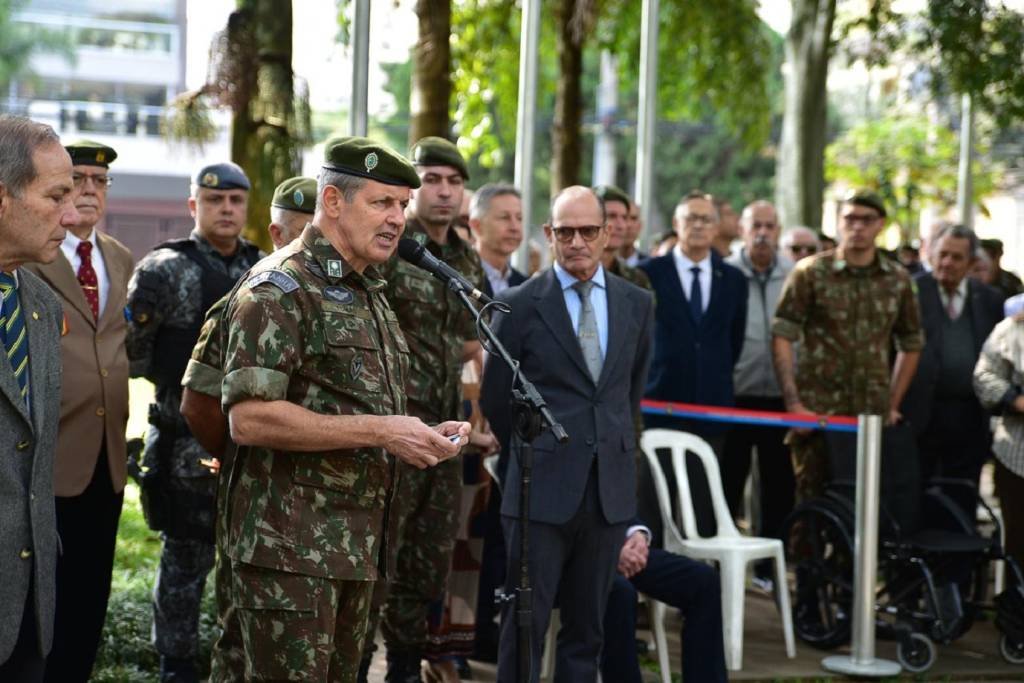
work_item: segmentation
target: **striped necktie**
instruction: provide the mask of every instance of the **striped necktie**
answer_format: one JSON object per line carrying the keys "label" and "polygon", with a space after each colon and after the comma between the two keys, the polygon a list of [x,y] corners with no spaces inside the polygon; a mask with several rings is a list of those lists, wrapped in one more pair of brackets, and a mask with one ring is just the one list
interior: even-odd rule
{"label": "striped necktie", "polygon": [[16,283],[13,276],[4,272],[0,272],[0,293],[2,300],[0,307],[0,338],[3,342],[6,353],[21,391],[22,396],[28,405],[29,395],[29,367],[27,334],[17,292]]}

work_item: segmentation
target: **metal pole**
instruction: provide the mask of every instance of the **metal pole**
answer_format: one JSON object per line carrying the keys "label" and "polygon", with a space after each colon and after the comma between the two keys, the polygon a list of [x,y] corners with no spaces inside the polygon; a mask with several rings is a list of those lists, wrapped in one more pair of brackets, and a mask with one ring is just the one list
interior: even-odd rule
{"label": "metal pole", "polygon": [[355,136],[366,136],[368,128],[368,80],[369,56],[370,4],[370,0],[356,0],[352,39],[353,56],[352,69],[352,91],[349,122],[351,134]]}
{"label": "metal pole", "polygon": [[831,656],[824,659],[821,664],[826,670],[849,675],[877,677],[894,676],[902,670],[899,663],[875,658],[875,605],[878,535],[878,513],[880,486],[879,480],[881,456],[882,418],[877,415],[859,415],[858,419],[856,496],[855,501],[855,564],[852,631],[852,648],[850,656]]}
{"label": "metal pole", "polygon": [[512,257],[512,265],[523,272],[528,272],[529,254],[529,241],[534,232],[532,221],[532,208],[537,71],[541,0],[523,0],[522,5],[519,78],[518,91],[516,151],[514,170],[514,183],[519,188],[522,198],[522,210],[524,225],[524,240]]}
{"label": "metal pole", "polygon": [[974,118],[971,94],[963,94],[961,104],[960,141],[960,147],[958,175],[957,210],[960,223],[969,228],[973,228],[974,209],[973,194],[973,178],[972,171]]}
{"label": "metal pole", "polygon": [[654,138],[657,116],[658,23],[659,9],[659,0],[644,0],[642,8],[638,118],[637,153],[635,188],[636,200],[639,204],[642,223],[641,241],[651,229],[655,208],[653,204],[653,168]]}
{"label": "metal pole", "polygon": [[616,185],[616,171],[617,157],[616,153],[614,125],[618,110],[618,93],[617,60],[608,50],[602,50],[600,57],[600,81],[597,94],[596,123],[592,180],[594,185]]}

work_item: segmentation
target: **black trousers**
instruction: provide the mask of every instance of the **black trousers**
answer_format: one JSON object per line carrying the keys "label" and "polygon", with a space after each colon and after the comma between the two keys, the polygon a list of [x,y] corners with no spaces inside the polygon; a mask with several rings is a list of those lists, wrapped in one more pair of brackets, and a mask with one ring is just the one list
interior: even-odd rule
{"label": "black trousers", "polygon": [[[730,511],[735,519],[740,515],[744,487],[751,468],[751,451],[756,445],[758,452],[758,471],[760,486],[760,525],[756,531],[757,535],[776,538],[780,537],[784,520],[794,507],[794,475],[788,447],[783,442],[787,432],[785,428],[750,425],[734,425],[727,435],[721,466],[724,491]],[[750,396],[736,397],[736,407],[750,410],[786,411],[782,399]]]}
{"label": "black trousers", "polygon": [[922,481],[926,482],[932,477],[956,478],[969,480],[976,487],[973,491],[960,487],[947,486],[942,488],[959,506],[967,516],[967,520],[976,520],[977,490],[982,466],[990,455],[991,443],[980,405],[973,399],[937,399],[933,403],[931,417],[928,427],[918,439]]}
{"label": "black trousers", "polygon": [[39,649],[37,622],[35,616],[34,582],[30,586],[24,608],[18,638],[14,648],[7,660],[0,663],[0,680],[4,683],[37,683],[43,680],[45,660]]}
{"label": "black trousers", "polygon": [[91,482],[80,496],[56,497],[56,517],[63,550],[57,561],[56,586],[56,609],[53,646],[47,660],[45,681],[55,683],[84,683],[89,680],[101,638],[107,610],[118,525],[124,493],[114,493],[105,445],[101,449]]}

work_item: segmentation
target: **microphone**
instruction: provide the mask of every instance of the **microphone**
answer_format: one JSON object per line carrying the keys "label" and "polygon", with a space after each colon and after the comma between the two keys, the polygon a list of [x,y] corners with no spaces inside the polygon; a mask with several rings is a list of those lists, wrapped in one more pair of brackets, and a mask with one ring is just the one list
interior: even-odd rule
{"label": "microphone", "polygon": [[492,299],[469,282],[462,274],[427,251],[423,245],[410,238],[401,238],[397,250],[398,254],[401,258],[426,271],[439,280],[477,300],[485,304],[491,303]]}

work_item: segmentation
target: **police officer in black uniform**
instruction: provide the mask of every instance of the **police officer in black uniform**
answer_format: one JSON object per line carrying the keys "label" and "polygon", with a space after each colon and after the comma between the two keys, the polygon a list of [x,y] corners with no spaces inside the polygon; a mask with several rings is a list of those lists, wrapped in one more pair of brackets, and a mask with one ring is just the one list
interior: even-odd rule
{"label": "police officer in black uniform", "polygon": [[215,474],[203,463],[210,458],[192,436],[179,412],[182,376],[204,320],[205,312],[235,285],[238,279],[263,256],[255,245],[239,237],[245,221],[250,183],[241,168],[229,162],[202,167],[193,179],[188,205],[196,225],[188,238],[161,243],[140,261],[129,284],[127,350],[133,377],[142,376],[155,383],[157,400],[152,404],[141,475],[144,511],[151,528],[162,532],[163,549],[154,592],[154,644],[161,657],[161,681],[199,681],[196,663],[200,602],[206,577],[214,563]]}

